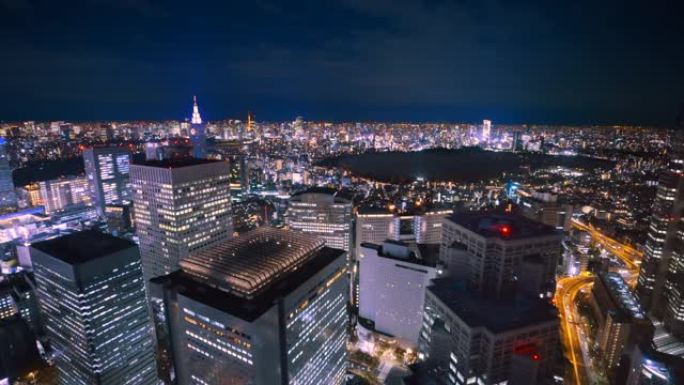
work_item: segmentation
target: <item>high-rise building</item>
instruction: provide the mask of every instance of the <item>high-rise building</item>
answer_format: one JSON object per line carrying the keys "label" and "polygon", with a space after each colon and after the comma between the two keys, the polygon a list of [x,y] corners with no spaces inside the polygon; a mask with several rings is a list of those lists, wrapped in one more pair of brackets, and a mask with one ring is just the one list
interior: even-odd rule
{"label": "high-rise building", "polygon": [[14,273],[0,276],[0,319],[10,318],[17,315],[24,319],[31,329],[37,335],[42,333],[42,328],[41,319],[38,306],[38,302],[35,291],[35,285],[32,275],[25,270]]}
{"label": "high-rise building", "polygon": [[0,213],[15,211],[17,207],[17,200],[12,177],[12,172],[9,163],[9,159],[6,150],[6,140],[0,136]]}
{"label": "high-rise building", "polygon": [[229,166],[227,162],[193,158],[175,158],[158,161],[147,161],[131,166],[131,179],[136,232],[139,239],[144,271],[146,279],[168,274],[176,270],[180,260],[191,254],[231,238],[233,230],[232,225],[229,177]]}
{"label": "high-rise building", "polygon": [[444,383],[463,385],[468,384],[497,385],[530,385],[547,383],[550,379],[558,340],[559,322],[555,307],[544,297],[552,295],[556,263],[560,253],[560,236],[554,228],[516,215],[504,215],[481,213],[466,213],[450,216],[444,222],[440,257],[447,265],[452,276],[433,280],[426,292],[423,323],[419,339],[419,357],[437,368]]}
{"label": "high-rise building", "polygon": [[555,273],[561,253],[561,233],[552,227],[518,215],[509,215],[469,213],[451,215],[444,220],[440,256],[441,263],[451,274],[468,282],[468,285],[476,290],[485,290],[495,297],[503,297],[514,294],[514,289],[525,291],[536,296],[551,298],[555,288]]}
{"label": "high-rise building", "polygon": [[84,177],[71,177],[54,180],[39,182],[40,194],[45,210],[48,214],[65,210],[77,206],[82,206],[91,204],[91,192],[88,179]]}
{"label": "high-rise building", "polygon": [[521,385],[532,385],[549,383],[559,335],[559,322],[555,307],[548,302],[537,297],[520,296],[502,301],[470,290],[460,281],[449,278],[436,278],[426,292],[424,316],[419,345],[419,356],[443,369],[443,383],[462,385],[469,384],[496,385],[500,384]]}
{"label": "high-rise building", "polygon": [[362,244],[359,259],[359,323],[356,330],[381,333],[393,337],[400,345],[413,349],[417,347],[419,333],[422,323],[425,293],[427,287],[438,274],[436,254],[422,253],[419,247],[411,248],[403,242],[388,240],[379,245],[367,243]]}
{"label": "high-rise building", "polygon": [[490,139],[491,133],[491,128],[492,124],[491,120],[483,120],[482,127],[482,136],[483,140],[487,141]]}
{"label": "high-rise building", "polygon": [[347,364],[346,344],[348,336],[347,311],[348,292],[345,251],[325,247],[323,240],[288,231],[262,227],[192,255],[180,263],[180,270],[169,275],[153,279],[150,283],[150,294],[157,332],[163,379],[174,379],[179,384],[246,384],[257,385],[286,384],[309,385],[342,383]]}
{"label": "high-rise building", "polygon": [[625,384],[628,385],[678,385],[684,383],[684,358],[661,353],[654,351],[647,345],[640,346],[633,351]]}
{"label": "high-rise building", "polygon": [[207,153],[206,132],[205,126],[202,122],[202,119],[200,115],[196,95],[193,98],[193,110],[190,125],[190,141],[193,148],[192,151],[192,156],[196,158],[206,158]]}
{"label": "high-rise building", "polygon": [[329,247],[350,251],[352,234],[352,205],[350,201],[336,195],[336,191],[322,188],[313,188],[294,195],[289,200],[286,218],[286,222],[291,230],[323,239]]}
{"label": "high-rise building", "polygon": [[47,334],[56,353],[55,359],[59,384],[155,384],[157,379],[153,337],[146,299],[139,252],[135,244],[127,240],[88,230],[33,244],[30,248],[41,311],[44,318]]}
{"label": "high-rise building", "polygon": [[85,170],[94,204],[100,216],[104,216],[104,209],[106,205],[115,204],[122,204],[130,201],[130,195],[129,172],[131,158],[130,153],[127,149],[119,148],[92,148],[86,150],[83,154]]}
{"label": "high-rise building", "polygon": [[653,335],[653,326],[646,316],[628,285],[618,273],[599,273],[592,288],[591,304],[598,329],[597,337],[598,347],[609,370],[617,367],[624,355],[629,354],[636,345],[650,340]]}
{"label": "high-rise building", "polygon": [[674,154],[666,171],[660,177],[653,206],[648,235],[645,244],[644,258],[641,265],[636,293],[644,309],[653,317],[664,322],[666,328],[680,339],[684,339],[684,250],[682,246],[684,242],[684,221],[682,215],[684,211],[684,157],[681,152]]}

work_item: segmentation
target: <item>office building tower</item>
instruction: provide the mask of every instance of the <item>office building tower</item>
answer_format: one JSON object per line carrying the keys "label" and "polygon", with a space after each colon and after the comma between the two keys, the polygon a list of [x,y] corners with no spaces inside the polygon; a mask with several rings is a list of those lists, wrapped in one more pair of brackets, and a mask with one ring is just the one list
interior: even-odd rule
{"label": "office building tower", "polygon": [[360,335],[367,334],[362,331],[376,332],[392,337],[402,346],[413,349],[417,346],[424,305],[425,291],[431,280],[438,275],[436,254],[424,253],[417,247],[410,247],[402,242],[388,240],[379,245],[367,243],[362,244],[359,259],[359,323],[357,327]]}
{"label": "office building tower", "polygon": [[653,336],[653,326],[646,316],[628,285],[618,273],[600,273],[597,277],[593,286],[590,304],[596,321],[598,347],[604,359],[609,370],[616,368],[625,354],[629,354],[636,345],[650,341]]}
{"label": "office building tower", "polygon": [[491,128],[492,124],[491,120],[483,120],[482,127],[482,136],[483,140],[487,141],[490,139],[491,135]]}
{"label": "office building tower", "polygon": [[452,209],[439,210],[439,209],[399,214],[383,209],[368,207],[360,207],[356,213],[355,250],[359,250],[362,243],[371,243],[380,244],[388,239],[410,243],[433,244],[439,244],[442,236],[442,222],[444,218],[453,213]]}
{"label": "office building tower", "polygon": [[139,252],[135,244],[126,240],[90,230],[32,244],[31,252],[40,306],[48,337],[56,353],[55,361],[58,372],[58,384],[155,384],[157,379],[153,337],[146,299]]}
{"label": "office building tower", "polygon": [[155,278],[150,283],[150,293],[160,352],[163,379],[173,379],[179,384],[243,384],[260,385],[285,384],[310,385],[342,383],[347,364],[346,344],[348,336],[346,307],[348,298],[345,251],[326,247],[323,240],[288,231],[262,227],[192,255],[180,262],[180,270],[166,276]]}
{"label": "office building tower", "polygon": [[636,293],[644,309],[653,317],[664,322],[666,328],[680,339],[684,339],[684,253],[681,248],[684,243],[682,215],[684,211],[684,156],[679,152],[673,155],[668,168],[660,177],[653,206],[649,229],[644,249],[644,258],[641,264]]}
{"label": "office building tower", "polygon": [[127,149],[119,148],[93,148],[85,150],[83,154],[85,170],[94,204],[100,216],[104,216],[104,209],[106,205],[126,203],[130,201],[130,187],[129,183],[130,153]]}
{"label": "office building tower", "polygon": [[423,324],[419,338],[419,356],[441,370],[442,381],[449,384],[516,385],[545,384],[552,376],[552,365],[558,340],[559,322],[555,307],[544,296],[552,296],[556,262],[560,253],[560,235],[553,228],[520,216],[482,213],[465,213],[450,216],[443,223],[443,234],[440,255],[449,269],[452,276],[433,280],[426,292]]}
{"label": "office building tower", "polygon": [[559,323],[556,309],[547,301],[529,296],[518,296],[504,301],[485,296],[468,289],[462,282],[449,278],[436,278],[426,292],[424,316],[419,343],[419,356],[442,368],[444,383],[461,385],[470,384],[495,385],[501,384],[518,385],[546,384],[552,375],[552,366],[558,341]]}
{"label": "office building tower", "polygon": [[518,188],[516,194],[516,200],[520,207],[522,214],[531,219],[548,225],[554,227],[559,230],[569,231],[572,225],[571,221],[574,207],[570,204],[566,204],[560,201],[558,195],[549,191],[539,190],[530,190]]}
{"label": "office building tower", "polygon": [[136,230],[139,241],[146,281],[154,277],[168,274],[176,270],[180,260],[193,253],[230,238],[232,234],[232,225],[229,178],[229,165],[225,162],[194,158],[176,158],[159,161],[147,161],[131,166],[131,179]]}
{"label": "office building tower", "polygon": [[625,384],[628,385],[679,385],[684,383],[684,358],[665,354],[655,351],[646,344],[635,349],[632,354],[628,373]]}
{"label": "office building tower", "polygon": [[87,177],[70,177],[54,180],[39,182],[40,195],[47,214],[49,214],[62,211],[79,206],[91,205],[91,191]]}
{"label": "office building tower", "polygon": [[518,215],[509,215],[469,213],[451,215],[444,220],[442,240],[440,248],[440,261],[450,274],[465,280],[469,286],[478,291],[483,290],[496,297],[503,297],[514,294],[514,289],[521,290],[533,295],[551,298],[555,289],[555,277],[556,269],[561,253],[561,233],[552,227]]}
{"label": "office building tower", "polygon": [[190,125],[190,141],[193,148],[192,151],[192,156],[196,158],[206,158],[207,153],[206,132],[205,126],[202,122],[202,119],[200,115],[196,95],[193,98],[193,110]]}
{"label": "office building tower", "polygon": [[351,201],[338,196],[334,190],[319,188],[314,188],[295,194],[289,199],[286,217],[286,223],[291,230],[323,239],[329,247],[350,251],[352,232],[352,206]]}
{"label": "office building tower", "polygon": [[4,138],[0,137],[0,214],[3,213],[15,211],[17,207],[17,200],[12,177],[12,171],[10,167],[8,155],[6,149],[7,142]]}
{"label": "office building tower", "polygon": [[0,319],[5,319],[13,317],[17,315],[21,317],[35,334],[39,335],[43,333],[37,298],[35,290],[35,284],[31,273],[23,270],[12,274],[8,274],[0,276]]}

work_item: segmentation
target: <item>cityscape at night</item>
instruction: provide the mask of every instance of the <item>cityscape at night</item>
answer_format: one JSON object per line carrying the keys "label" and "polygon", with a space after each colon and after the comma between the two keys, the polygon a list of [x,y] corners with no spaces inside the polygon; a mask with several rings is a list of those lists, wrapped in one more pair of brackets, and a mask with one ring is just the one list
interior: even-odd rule
{"label": "cityscape at night", "polygon": [[684,385],[684,60],[683,3],[620,1],[588,2],[385,0],[210,2],[80,0],[68,2],[0,0],[0,317],[0,385]]}

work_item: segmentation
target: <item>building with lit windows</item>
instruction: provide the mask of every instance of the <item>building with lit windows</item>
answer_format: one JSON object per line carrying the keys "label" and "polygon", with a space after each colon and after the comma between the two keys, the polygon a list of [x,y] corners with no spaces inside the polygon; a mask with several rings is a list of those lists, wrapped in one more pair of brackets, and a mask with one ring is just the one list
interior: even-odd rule
{"label": "building with lit windows", "polygon": [[442,221],[454,212],[450,210],[428,210],[415,213],[405,213],[401,214],[384,209],[367,207],[360,207],[355,215],[355,246],[353,251],[352,272],[353,292],[352,297],[354,305],[358,307],[359,294],[358,281],[358,275],[354,272],[358,270],[358,257],[361,251],[362,244],[367,243],[379,245],[388,240],[405,242],[410,245],[422,244],[429,245],[440,243],[442,235]]}
{"label": "building with lit windows", "polygon": [[513,289],[525,291],[536,296],[551,297],[555,289],[555,277],[556,269],[561,253],[561,234],[555,228],[519,215],[509,214],[464,213],[450,216],[444,220],[440,254],[440,262],[452,276],[463,279],[476,290],[486,290],[496,297],[503,297],[514,293]]}
{"label": "building with lit windows", "polygon": [[[379,245],[367,243],[362,244],[359,259],[359,323],[357,327],[360,337],[365,331],[376,332],[388,336],[399,344],[408,348],[415,349],[417,345],[419,332],[422,324],[422,318],[426,288],[438,274],[436,255],[425,252],[425,248],[413,247],[398,241],[386,241]],[[373,336],[374,332],[367,334]]]}
{"label": "building with lit windows", "polygon": [[554,228],[521,216],[484,213],[464,213],[450,216],[444,222],[440,257],[448,267],[448,277],[434,279],[426,291],[422,324],[419,339],[419,358],[437,369],[439,380],[446,384],[515,385],[543,384],[550,380],[558,341],[559,323],[557,311],[547,298],[552,295],[557,260],[560,253],[560,236]]}
{"label": "building with lit windows", "polygon": [[150,283],[150,293],[161,358],[162,379],[180,384],[242,384],[261,385],[284,384],[310,385],[342,383],[347,365],[346,343],[348,338],[347,313],[348,290],[345,251],[326,247],[323,240],[288,231],[262,227],[192,255],[180,262],[180,270],[166,276],[155,278]]}
{"label": "building with lit windows", "polygon": [[681,340],[684,340],[684,216],[684,157],[681,153],[675,153],[668,168],[660,177],[653,206],[649,229],[644,249],[644,258],[641,264],[636,293],[644,309],[655,319],[664,323],[665,329]]}
{"label": "building with lit windows", "polygon": [[13,274],[8,274],[0,276],[0,319],[4,319],[19,315],[29,326],[32,331],[37,335],[42,334],[42,326],[40,320],[40,315],[38,305],[38,301],[35,292],[35,284],[31,274],[26,271],[20,271]]}
{"label": "building with lit windows", "polygon": [[9,163],[9,159],[6,150],[6,140],[0,136],[0,213],[15,211],[17,207],[17,200],[12,177],[12,172]]}
{"label": "building with lit windows", "polygon": [[196,158],[175,158],[158,161],[153,160],[131,165],[131,179],[136,231],[139,241],[146,280],[173,272],[178,269],[178,262],[189,255],[231,238],[233,233],[228,163]]}
{"label": "building with lit windows", "polygon": [[319,188],[313,188],[294,195],[289,199],[286,217],[286,223],[291,230],[323,239],[329,247],[350,251],[352,234],[352,201],[337,196],[334,190]]}
{"label": "building with lit windows", "polygon": [[632,353],[628,375],[625,384],[628,385],[678,385],[684,383],[684,358],[661,353],[654,351],[648,346],[639,346]]}
{"label": "building with lit windows", "polygon": [[622,277],[617,273],[600,273],[595,280],[592,290],[592,294],[590,304],[596,321],[598,347],[609,369],[614,369],[619,365],[623,355],[629,354],[635,345],[649,341],[653,336],[653,326],[647,318],[634,294]]}
{"label": "building with lit windows", "polygon": [[39,182],[40,198],[45,208],[47,214],[58,212],[77,206],[91,205],[91,192],[89,183],[87,178],[83,177],[71,177],[61,179]]}
{"label": "building with lit windows", "polygon": [[129,173],[131,156],[129,150],[122,148],[92,148],[84,151],[83,155],[85,172],[90,188],[92,198],[100,216],[104,216],[104,209],[106,205],[115,204],[122,204],[130,201],[130,196]]}
{"label": "building with lit windows", "polygon": [[140,257],[137,246],[130,241],[89,230],[34,244],[30,248],[41,311],[44,318],[47,335],[56,353],[55,359],[59,384],[155,384],[157,380],[153,333],[147,307]]}

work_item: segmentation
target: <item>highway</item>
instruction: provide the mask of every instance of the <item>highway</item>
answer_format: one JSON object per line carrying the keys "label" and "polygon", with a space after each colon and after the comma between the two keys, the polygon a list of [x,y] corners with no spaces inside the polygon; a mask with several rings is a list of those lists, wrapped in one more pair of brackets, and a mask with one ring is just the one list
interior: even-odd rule
{"label": "highway", "polygon": [[588,370],[588,366],[585,362],[585,356],[582,352],[582,348],[579,335],[578,323],[580,319],[575,303],[575,299],[581,290],[590,288],[593,283],[593,276],[581,275],[580,276],[566,277],[558,280],[555,298],[555,304],[559,311],[561,324],[561,336],[565,351],[566,356],[571,364],[571,370],[567,373],[566,378],[570,384],[575,384],[579,385],[588,384],[588,379],[592,377]]}
{"label": "highway", "polygon": [[[561,337],[566,356],[571,364],[566,377],[567,383],[581,385],[595,383],[596,375],[586,351],[587,343],[582,344],[580,325],[581,319],[575,301],[577,296],[581,291],[590,289],[594,279],[591,275],[584,274],[576,276],[560,278],[558,281],[554,300],[560,314],[561,328]],[[600,244],[609,252],[621,260],[629,271],[630,282],[636,278],[643,253],[630,246],[625,245],[602,233],[592,225],[587,225],[573,218],[572,224],[574,228],[588,232],[596,243]]]}
{"label": "highway", "polygon": [[592,225],[585,224],[576,219],[572,219],[572,224],[574,228],[581,230],[586,231],[591,235],[593,240],[603,246],[604,248],[623,262],[630,271],[636,272],[643,256],[642,252],[633,248],[633,247],[623,244],[612,238],[605,235]]}

